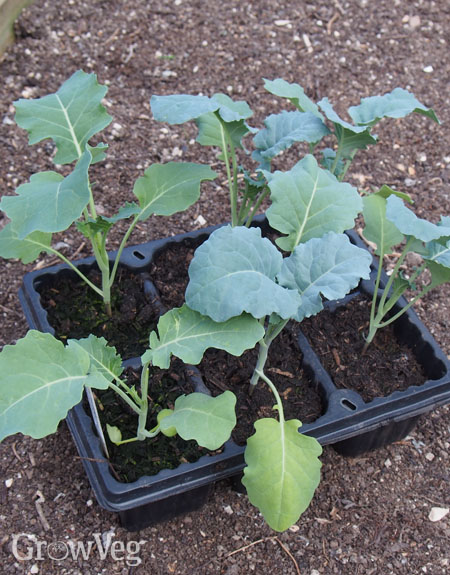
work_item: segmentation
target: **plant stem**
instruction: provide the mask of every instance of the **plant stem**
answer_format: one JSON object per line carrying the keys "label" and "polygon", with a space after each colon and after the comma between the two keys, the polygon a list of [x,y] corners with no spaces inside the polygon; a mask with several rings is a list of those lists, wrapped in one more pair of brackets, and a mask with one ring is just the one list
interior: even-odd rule
{"label": "plant stem", "polygon": [[247,220],[246,225],[248,227],[249,227],[252,221],[255,216],[257,211],[261,205],[263,201],[267,196],[269,193],[269,188],[265,187],[262,193],[258,196],[257,200],[253,206],[251,213]]}
{"label": "plant stem", "polygon": [[141,378],[141,403],[139,416],[138,421],[138,426],[137,435],[138,439],[142,440],[147,437],[149,432],[146,432],[145,428],[147,419],[148,409],[148,394],[149,372],[149,364],[148,362],[142,367]]}
{"label": "plant stem", "polygon": [[259,349],[257,361],[255,368],[250,381],[249,394],[251,396],[260,378],[260,374],[263,370],[266,363],[269,349],[270,346],[273,341],[287,324],[289,320],[281,320],[277,323],[269,326],[263,339],[260,340],[259,344]]}
{"label": "plant stem", "polygon": [[99,288],[88,279],[71,261],[58,251],[53,248],[49,247],[45,247],[45,250],[55,255],[61,259],[65,263],[70,266],[71,269],[91,288],[99,295],[103,298],[103,291]]}
{"label": "plant stem", "polygon": [[127,242],[139,219],[139,214],[134,217],[134,218],[129,227],[127,231],[123,237],[119,247],[115,258],[114,263],[109,279],[110,286],[113,285],[122,253]]}
{"label": "plant stem", "polygon": [[277,409],[279,417],[279,422],[283,427],[285,420],[284,415],[284,411],[281,399],[279,394],[275,386],[267,376],[261,371],[258,375],[270,388],[275,397],[277,405]]}
{"label": "plant stem", "polygon": [[110,382],[109,387],[123,399],[135,413],[139,415],[141,411],[140,407],[136,405],[134,401],[128,396],[126,392],[122,390],[119,386],[112,382]]}
{"label": "plant stem", "polygon": [[215,112],[216,117],[219,121],[221,128],[221,136],[222,144],[221,148],[224,156],[224,161],[226,169],[230,197],[231,213],[231,223],[233,227],[237,225],[237,195],[236,190],[234,186],[234,177],[232,174],[230,166],[230,159],[228,145],[229,147],[229,140],[223,120],[217,112]]}

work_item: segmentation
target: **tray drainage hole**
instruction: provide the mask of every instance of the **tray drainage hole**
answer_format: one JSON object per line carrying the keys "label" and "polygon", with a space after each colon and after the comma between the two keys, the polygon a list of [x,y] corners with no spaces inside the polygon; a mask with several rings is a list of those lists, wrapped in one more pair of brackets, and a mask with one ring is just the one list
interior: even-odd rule
{"label": "tray drainage hole", "polygon": [[341,399],[341,402],[340,402],[342,406],[351,411],[355,411],[357,408],[357,407],[354,403],[349,400],[344,398],[345,399]]}
{"label": "tray drainage hole", "polygon": [[144,256],[141,252],[137,251],[134,251],[133,254],[136,258],[140,260],[144,260],[145,258],[145,254]]}

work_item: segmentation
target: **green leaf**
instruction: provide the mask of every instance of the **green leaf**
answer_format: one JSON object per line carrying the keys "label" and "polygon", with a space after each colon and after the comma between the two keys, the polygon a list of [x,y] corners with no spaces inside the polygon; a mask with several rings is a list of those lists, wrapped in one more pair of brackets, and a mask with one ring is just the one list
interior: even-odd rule
{"label": "green leaf", "polygon": [[107,150],[109,146],[108,145],[103,143],[99,143],[98,145],[94,147],[87,144],[86,148],[88,149],[92,156],[92,162],[90,163],[94,164],[97,163],[106,159],[106,150]]}
{"label": "green leaf", "polygon": [[[326,148],[322,150],[322,156],[321,165],[326,169],[330,171],[332,170],[336,157],[336,151],[330,148]],[[340,174],[342,174],[345,168],[345,163],[342,159],[338,159],[336,167],[334,169],[334,173],[337,177]]]}
{"label": "green leaf", "polygon": [[46,252],[51,245],[52,234],[41,232],[34,232],[30,234],[23,239],[19,239],[12,223],[8,223],[0,232],[0,257],[7,258],[16,258],[21,260],[24,264],[28,264],[38,258],[41,252]]}
{"label": "green leaf", "polygon": [[401,199],[393,195],[387,199],[386,210],[386,218],[392,222],[404,235],[411,236],[424,242],[428,242],[446,236],[450,236],[450,226],[439,224],[435,224],[426,220],[418,218],[411,210],[406,207]]}
{"label": "green leaf", "polygon": [[112,224],[124,219],[127,219],[136,215],[140,213],[140,208],[136,203],[132,202],[126,202],[124,206],[122,206],[116,214],[110,217],[103,217],[102,219]]}
{"label": "green leaf", "polygon": [[297,111],[284,111],[279,114],[273,114],[267,117],[264,121],[266,128],[258,132],[254,138],[254,144],[261,156],[266,159],[271,159],[283,150],[289,148],[293,143],[305,141],[311,143],[317,142],[330,131],[321,120],[311,112],[306,113]]}
{"label": "green leaf", "polygon": [[309,505],[320,480],[321,463],[318,458],[322,452],[322,448],[316,439],[299,433],[300,421],[294,419],[281,423],[270,417],[256,421],[255,425],[256,433],[248,439],[245,451],[246,465],[242,482],[246,488],[249,501],[258,508],[271,528],[277,531],[284,531],[294,524]]}
{"label": "green leaf", "polygon": [[383,194],[377,192],[364,197],[363,200],[363,213],[365,225],[364,231],[364,235],[367,240],[376,244],[377,248],[375,254],[381,257],[392,251],[392,247],[399,244],[403,241],[404,236],[391,221],[386,218],[386,199]]}
{"label": "green leaf", "polygon": [[424,247],[420,252],[423,258],[427,260],[433,261],[446,267],[450,268],[450,238],[446,238],[443,240],[427,242]]}
{"label": "green leaf", "polygon": [[193,439],[202,447],[212,450],[218,449],[229,439],[232,430],[236,424],[235,408],[236,396],[229,390],[216,397],[211,397],[202,393],[194,393],[176,398],[173,414],[161,420],[160,427],[162,432],[174,426],[182,439],[189,440]]}
{"label": "green leaf", "polygon": [[370,134],[370,126],[355,126],[341,119],[335,111],[327,98],[323,98],[318,104],[327,117],[334,125],[336,136],[339,142],[339,147],[343,156],[348,158],[356,149],[366,149],[368,145],[375,144],[378,139]]}
{"label": "green leaf", "polygon": [[302,112],[311,112],[323,121],[323,117],[319,110],[317,105],[305,95],[304,90],[301,86],[295,83],[289,83],[282,79],[279,78],[272,81],[270,80],[264,79],[264,86],[267,91],[277,96],[288,99],[290,102]]}
{"label": "green leaf", "polygon": [[391,195],[394,195],[411,204],[414,204],[413,200],[409,194],[395,190],[386,185],[383,185],[376,193],[380,196],[386,199]]}
{"label": "green leaf", "polygon": [[[48,138],[52,138],[57,147],[57,152],[54,158],[54,164],[64,164],[69,163],[81,157],[90,138],[108,126],[112,119],[101,104],[101,100],[107,92],[107,88],[98,84],[96,75],[84,73],[81,69],[70,77],[59,89],[56,93],[34,100],[21,99],[14,103],[16,110],[15,120],[19,126],[28,131],[30,145]],[[95,160],[99,158],[95,153]]]}
{"label": "green leaf", "polygon": [[37,438],[41,438],[56,431],[59,422],[66,417],[69,410],[81,400],[84,384],[103,389],[108,386],[104,378],[95,373],[89,375],[90,361],[88,353],[79,345],[71,343],[66,347],[50,334],[32,330],[14,345],[5,346],[0,356],[0,439],[19,432]]}
{"label": "green leaf", "polygon": [[145,170],[145,174],[136,180],[133,191],[138,199],[141,212],[139,218],[141,222],[154,214],[168,216],[186,209],[196,202],[200,195],[200,183],[204,180],[213,180],[217,175],[209,166],[192,163],[170,162],[166,164],[154,164]]}
{"label": "green leaf", "polygon": [[117,353],[115,347],[109,345],[105,338],[96,336],[92,334],[87,338],[76,340],[69,340],[69,343],[73,342],[72,345],[80,345],[88,354],[91,362],[89,370],[91,374],[97,374],[99,378],[105,379],[105,388],[111,382],[120,377],[123,371],[122,364],[122,359]]}
{"label": "green leaf", "polygon": [[432,286],[435,287],[450,282],[450,268],[446,266],[440,264],[434,261],[428,261],[428,267],[431,273],[432,277]]}
{"label": "green leaf", "polygon": [[189,307],[212,318],[215,322],[223,322],[246,311],[258,319],[275,312],[284,319],[290,318],[300,304],[297,292],[287,290],[278,285],[274,280],[282,265],[282,255],[269,240],[261,237],[261,232],[258,228],[234,227],[228,225],[220,228],[211,234],[208,240],[197,249],[189,268],[190,281],[186,291],[186,302]]}
{"label": "green leaf", "polygon": [[64,178],[55,172],[43,172],[32,175],[29,182],[18,187],[16,196],[4,196],[1,201],[0,206],[12,221],[16,232],[19,239],[23,239],[34,231],[49,232],[56,232],[66,230],[74,221],[80,217],[90,198],[88,171],[92,156],[88,150],[83,155],[70,175]]}
{"label": "green leaf", "polygon": [[319,238],[314,238],[296,247],[292,255],[284,260],[282,269],[277,277],[279,284],[290,289],[297,289],[301,297],[301,303],[294,318],[298,321],[316,314],[323,309],[322,296],[330,300],[342,298],[353,288],[357,286],[361,278],[368,279],[370,274],[370,266],[372,258],[368,251],[353,245],[345,234],[337,234],[330,232]]}
{"label": "green leaf", "polygon": [[[219,147],[222,151],[226,142],[225,131],[236,148],[242,148],[242,138],[250,132],[248,125],[242,120],[228,123],[224,126],[213,112],[199,117],[196,121],[199,131],[196,141],[200,144],[206,146],[212,146]],[[222,155],[219,159],[223,159]]]}
{"label": "green leaf", "polygon": [[111,442],[118,445],[121,443],[122,439],[122,434],[120,430],[117,426],[112,426],[107,423],[106,426],[107,433],[109,438]]}
{"label": "green leaf", "polygon": [[329,231],[341,232],[354,226],[354,220],[362,208],[362,201],[356,189],[349,184],[339,182],[334,175],[327,170],[322,169],[312,155],[308,155],[301,160],[288,172],[276,172],[272,175],[268,174],[269,186],[271,193],[271,205],[266,213],[271,226],[279,231],[289,235],[278,239],[276,243],[284,250],[292,251],[296,245],[313,237],[319,237]]}
{"label": "green leaf", "polygon": [[232,318],[220,324],[184,305],[180,308],[172,309],[161,317],[158,322],[158,335],[154,330],[150,335],[150,348],[141,359],[143,364],[149,362],[163,369],[168,369],[170,362],[170,358],[172,354],[181,359],[188,364],[198,364],[201,360],[206,349],[211,348],[222,349],[235,356],[239,356],[246,350],[254,347],[258,341],[264,337],[265,332],[263,326],[252,316],[245,314]]}
{"label": "green leaf", "polygon": [[155,95],[151,96],[150,104],[153,115],[157,121],[166,122],[170,124],[181,124],[199,117],[210,112],[218,110],[220,106],[219,102],[206,96],[194,95],[180,94],[176,95],[161,96]]}
{"label": "green leaf", "polygon": [[382,96],[375,96],[362,99],[358,106],[353,106],[348,109],[349,114],[356,124],[373,125],[383,118],[402,118],[414,112],[429,117],[435,122],[440,123],[435,113],[431,108],[427,108],[418,101],[413,94],[402,88],[395,88],[393,91]]}
{"label": "green leaf", "polygon": [[101,216],[98,216],[95,220],[90,218],[86,221],[79,221],[75,222],[76,227],[86,238],[90,239],[97,233],[107,234],[113,224],[105,219]]}
{"label": "green leaf", "polygon": [[218,112],[222,119],[228,123],[233,122],[238,122],[241,120],[245,120],[252,116],[253,112],[245,101],[233,101],[227,94],[217,93],[211,98],[216,102],[218,102],[220,106]]}

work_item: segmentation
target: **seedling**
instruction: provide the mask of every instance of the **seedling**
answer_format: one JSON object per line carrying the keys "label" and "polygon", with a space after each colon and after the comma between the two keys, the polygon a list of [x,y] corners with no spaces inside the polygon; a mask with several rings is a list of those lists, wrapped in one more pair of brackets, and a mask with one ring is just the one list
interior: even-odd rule
{"label": "seedling", "polygon": [[[265,80],[265,87],[268,92],[287,100],[297,109],[269,115],[264,121],[264,129],[252,128],[246,121],[254,114],[245,101],[234,101],[226,94],[216,94],[212,97],[181,94],[163,96],[153,95],[150,102],[155,119],[172,124],[180,124],[194,120],[198,127],[197,143],[207,146],[212,146],[220,150],[219,158],[224,162],[227,175],[230,203],[230,220],[232,225],[249,225],[264,201],[270,194],[267,175],[271,170],[272,159],[297,142],[307,142],[311,154],[316,152],[322,166],[326,168],[342,182],[357,152],[377,143],[377,136],[372,133],[372,128],[383,118],[402,118],[413,112],[426,116],[438,123],[439,121],[434,111],[420,103],[410,92],[399,87],[387,94],[362,99],[359,105],[349,107],[348,113],[354,124],[340,118],[327,98],[322,98],[317,104],[308,97],[301,86],[279,78],[275,80]],[[247,153],[242,140],[250,137],[253,148],[252,159],[257,163],[251,167],[239,166],[237,150],[241,149]],[[336,141],[335,149],[326,148],[318,150],[318,145],[324,137],[331,135]]]}
{"label": "seedling", "polygon": [[[450,281],[450,216],[443,216],[438,225],[418,217],[403,202],[413,203],[408,195],[398,192],[384,185],[380,190],[365,197],[363,213],[365,222],[364,237],[376,245],[375,253],[379,258],[376,282],[371,306],[369,330],[364,347],[364,352],[373,340],[378,330],[394,322],[418,300],[434,288]],[[381,283],[384,257],[392,252],[393,246],[403,244],[400,254],[384,288]],[[416,268],[409,277],[402,273],[402,267],[409,252],[414,252],[422,256],[422,264]],[[411,289],[417,293],[396,313],[390,316],[388,314],[403,295]],[[427,269],[432,277],[420,291],[416,291],[416,283]]]}
{"label": "seedling", "polygon": [[[107,87],[99,85],[95,75],[78,71],[65,82],[56,93],[34,100],[21,99],[15,102],[17,124],[28,131],[30,145],[51,138],[57,150],[53,160],[56,165],[77,162],[71,173],[65,177],[54,171],[46,171],[32,175],[29,182],[16,189],[17,196],[3,196],[0,206],[11,221],[0,231],[0,257],[21,259],[25,263],[33,262],[43,252],[54,254],[68,265],[103,299],[107,312],[111,316],[111,288],[114,282],[123,250],[137,224],[155,215],[168,216],[186,209],[198,200],[201,181],[214,179],[216,175],[208,166],[189,163],[152,164],[136,181],[132,190],[138,202],[127,203],[113,216],[105,217],[98,214],[89,174],[90,165],[105,159],[107,146],[101,143],[94,146],[90,145],[91,138],[108,126],[112,119],[101,103],[107,91]],[[53,233],[66,231],[73,223],[89,241],[102,277],[101,286],[95,285],[57,249],[51,246]],[[109,231],[119,220],[131,220],[112,262],[105,248]]]}
{"label": "seedling", "polygon": [[[66,346],[50,334],[31,330],[14,345],[5,346],[0,355],[0,441],[7,436],[20,432],[35,438],[41,438],[55,432],[60,421],[65,418],[69,409],[80,402],[84,388],[112,389],[136,415],[137,431],[134,437],[123,439],[120,429],[113,427],[108,428],[110,439],[118,445],[134,441],[142,441],[161,433],[170,436],[177,432],[183,439],[194,439],[203,447],[213,450],[217,449],[228,439],[236,421],[234,410],[236,398],[230,391],[213,398],[197,392],[177,397],[173,410],[166,408],[159,412],[157,425],[152,429],[146,429],[148,409],[149,377],[149,361],[143,361],[140,389],[129,386],[122,376],[122,360],[113,347],[108,346],[106,340],[92,335],[85,339],[68,341]],[[256,341],[251,329],[245,331],[238,344],[234,343],[224,349],[241,353],[246,347],[253,346]]]}
{"label": "seedling", "polygon": [[[269,239],[263,238],[260,228],[228,225],[218,228],[196,251],[189,269],[190,281],[186,291],[186,304],[177,310],[173,310],[161,318],[155,333],[151,335],[149,355],[145,359],[166,367],[172,353],[189,363],[199,364],[207,347],[218,347],[214,334],[208,334],[198,349],[194,348],[190,337],[198,317],[211,320],[218,330],[233,321],[233,330],[227,334],[229,341],[241,338],[244,321],[257,321],[259,354],[249,389],[253,389],[261,378],[275,394],[278,419],[264,418],[255,423],[256,434],[248,440],[245,452],[246,467],[243,480],[251,502],[257,505],[271,527],[281,531],[289,527],[307,507],[319,480],[321,447],[316,440],[298,433],[301,423],[297,420],[285,421],[282,403],[276,388],[264,372],[269,346],[291,318],[299,322],[304,318],[318,313],[323,307],[322,296],[331,299],[341,298],[360,282],[361,277],[369,277],[372,258],[368,251],[352,245],[342,230],[353,225],[354,219],[362,207],[362,201],[356,189],[346,183],[341,183],[328,171],[320,167],[312,156],[308,155],[289,172],[267,174],[269,188],[272,193],[272,222],[291,222],[292,229],[287,230],[282,223],[279,230],[289,234],[278,238],[277,243],[292,254],[285,257]],[[161,361],[160,353],[164,353],[165,362]]]}

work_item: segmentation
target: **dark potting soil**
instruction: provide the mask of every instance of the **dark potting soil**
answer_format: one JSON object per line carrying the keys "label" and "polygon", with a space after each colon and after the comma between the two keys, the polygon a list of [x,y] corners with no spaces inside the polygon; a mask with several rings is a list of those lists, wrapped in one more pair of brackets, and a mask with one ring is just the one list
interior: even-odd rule
{"label": "dark potting soil", "polygon": [[180,307],[185,303],[184,294],[189,281],[188,271],[189,265],[194,255],[195,250],[202,242],[202,240],[186,240],[188,239],[167,246],[155,255],[149,272],[152,280],[158,291],[163,305],[170,309],[174,307]]}
{"label": "dark potting soil", "polygon": [[[119,427],[123,440],[135,437],[138,423],[136,414],[117,395],[114,391],[109,389],[104,391],[96,390],[98,410],[110,457],[110,463],[113,473],[118,480],[124,482],[132,482],[145,475],[151,476],[156,474],[163,469],[175,469],[182,463],[187,462],[191,463],[197,461],[201,456],[213,453],[199,446],[194,440],[185,441],[177,435],[173,437],[167,437],[161,433],[154,437],[141,441],[137,441],[118,446],[111,442],[106,432],[106,424]],[[166,408],[173,409],[176,398],[183,394],[188,394],[195,391],[191,382],[186,378],[184,367],[181,362],[175,360],[169,370],[154,369],[150,374],[149,407],[146,429],[152,429],[157,423],[156,417],[159,411]],[[140,373],[128,368],[124,375],[129,386],[140,387]],[[90,410],[86,404],[85,410]]]}
{"label": "dark potting soil", "polygon": [[[152,295],[146,295],[144,288],[145,275],[135,274],[125,268],[120,268],[112,289],[112,318],[107,315],[102,298],[72,272],[55,276],[48,276],[48,281],[38,288],[41,298],[41,302],[48,315],[48,321],[55,330],[57,337],[64,341],[70,338],[85,338],[91,333],[99,337],[103,336],[111,346],[114,346],[123,359],[141,355],[147,347],[149,334],[156,326],[160,311]],[[92,269],[86,276],[96,285],[101,285],[101,278],[98,271]]]}
{"label": "dark potting soil", "polygon": [[[237,417],[237,425],[232,434],[233,441],[242,446],[254,432],[254,421],[266,417],[277,419],[277,412],[272,408],[276,403],[275,398],[268,385],[260,379],[251,397],[249,394],[249,383],[257,358],[257,349],[245,351],[241,357],[235,357],[221,351],[213,350],[207,351],[199,367],[206,385],[214,396],[226,390],[231,390],[237,397],[236,413]],[[265,370],[266,374],[275,385],[282,399],[285,419],[298,419],[303,423],[310,423],[322,415],[322,404],[319,392],[307,377],[302,368],[302,355],[296,342],[297,325],[293,322],[288,324],[271,345]]]}
{"label": "dark potting soil", "polygon": [[364,343],[364,336],[368,331],[370,312],[370,301],[364,295],[358,295],[345,306],[339,307],[334,312],[324,310],[314,317],[303,320],[301,327],[337,387],[355,389],[365,401],[370,401],[376,397],[384,397],[397,390],[403,390],[411,386],[423,384],[427,379],[421,366],[417,361],[409,347],[399,342],[391,325],[379,330],[366,352],[362,354]]}

